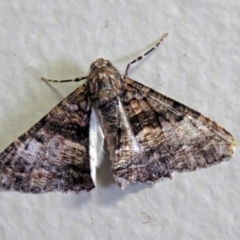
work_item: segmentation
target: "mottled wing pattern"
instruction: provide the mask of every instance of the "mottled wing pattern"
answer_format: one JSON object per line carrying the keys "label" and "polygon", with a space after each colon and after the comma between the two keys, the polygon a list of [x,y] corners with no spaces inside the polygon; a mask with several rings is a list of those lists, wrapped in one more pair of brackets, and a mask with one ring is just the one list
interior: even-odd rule
{"label": "mottled wing pattern", "polygon": [[21,136],[0,154],[0,186],[6,189],[11,189],[20,191],[37,193],[42,192],[57,191],[66,191],[71,190],[77,192],[84,190],[90,191],[94,186],[90,173],[89,158],[89,129],[91,109],[91,104],[86,86],[82,85],[58,105],[28,131]]}
{"label": "mottled wing pattern", "polygon": [[231,134],[214,122],[197,112],[137,82],[127,78],[124,80],[125,90],[118,100],[120,109],[117,136],[116,135],[117,143],[113,160],[113,169],[114,177],[119,184],[123,187],[128,184],[139,182],[155,182],[158,178],[170,177],[173,172],[191,171],[195,170],[199,167],[204,168],[220,162],[231,155],[234,150],[235,142]]}

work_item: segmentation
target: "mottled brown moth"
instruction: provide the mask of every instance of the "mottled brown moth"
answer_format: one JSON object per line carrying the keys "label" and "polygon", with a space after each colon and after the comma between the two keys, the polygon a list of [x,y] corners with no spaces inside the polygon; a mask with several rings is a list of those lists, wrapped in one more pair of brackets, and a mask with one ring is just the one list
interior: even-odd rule
{"label": "mottled brown moth", "polygon": [[[106,141],[112,163],[113,176],[117,183],[123,188],[129,184],[149,182],[153,183],[161,178],[170,177],[173,172],[192,171],[198,168],[205,168],[221,162],[233,154],[235,145],[234,139],[230,133],[213,121],[194,110],[180,103],[165,96],[146,86],[128,78],[128,71],[130,66],[154,50],[167,35],[166,33],[153,48],[127,65],[125,75],[121,75],[113,66],[111,62],[100,58],[91,64],[89,75],[71,80],[64,80],[60,82],[79,81],[86,79],[87,81],[61,102],[29,130],[17,139],[0,154],[0,187],[25,192],[39,193],[53,191],[60,191],[65,192],[70,190],[76,192],[93,189],[96,185],[96,170],[103,158],[103,146]],[[59,82],[58,80],[43,79],[48,81]]]}

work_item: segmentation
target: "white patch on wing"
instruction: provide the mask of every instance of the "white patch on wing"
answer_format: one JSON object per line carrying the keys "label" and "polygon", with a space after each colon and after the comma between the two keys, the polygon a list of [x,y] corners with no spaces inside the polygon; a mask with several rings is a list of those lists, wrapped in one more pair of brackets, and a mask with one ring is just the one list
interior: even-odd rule
{"label": "white patch on wing", "polygon": [[99,118],[97,114],[96,110],[93,106],[90,119],[90,127],[89,138],[89,142],[90,148],[89,146],[90,162],[91,176],[95,186],[96,186],[96,168],[98,168],[100,166],[103,159],[104,151],[104,135],[102,129],[100,125]]}
{"label": "white patch on wing", "polygon": [[132,144],[131,143],[132,150],[136,153],[137,153],[141,152],[141,148],[135,136],[132,131],[131,126],[127,118],[126,114],[124,110],[120,99],[118,97],[119,109],[119,110],[123,119],[123,123],[126,127],[127,131],[127,135],[130,140],[131,140]]}
{"label": "white patch on wing", "polygon": [[[29,139],[25,141],[26,142],[21,143],[17,150],[17,152],[20,156],[24,151],[33,156],[35,156],[37,152],[38,152],[41,147],[41,144],[34,139],[31,139],[29,142]],[[27,150],[26,148],[27,145]]]}

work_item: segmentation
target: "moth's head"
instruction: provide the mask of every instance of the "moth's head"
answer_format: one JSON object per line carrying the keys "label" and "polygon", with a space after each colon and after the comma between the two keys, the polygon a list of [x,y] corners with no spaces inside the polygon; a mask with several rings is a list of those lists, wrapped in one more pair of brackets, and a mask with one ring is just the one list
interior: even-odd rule
{"label": "moth's head", "polygon": [[116,70],[113,66],[111,62],[108,60],[102,59],[104,58],[100,58],[98,59],[91,64],[90,69],[91,72],[96,70],[97,69],[99,70],[105,68],[107,70],[113,70],[117,71]]}
{"label": "moth's head", "polygon": [[87,77],[90,88],[90,91],[92,99],[98,99],[98,104],[107,100],[107,99],[111,99],[115,96],[117,96],[122,93],[123,89],[122,78],[121,74],[115,69],[110,61],[102,58],[99,58],[90,65],[90,72],[88,77]]}

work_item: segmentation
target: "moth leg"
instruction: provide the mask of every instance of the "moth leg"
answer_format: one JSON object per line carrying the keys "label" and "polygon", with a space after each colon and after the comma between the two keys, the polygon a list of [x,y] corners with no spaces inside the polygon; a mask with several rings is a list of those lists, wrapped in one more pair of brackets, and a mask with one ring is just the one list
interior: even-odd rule
{"label": "moth leg", "polygon": [[41,78],[42,80],[52,82],[56,82],[60,83],[67,82],[78,82],[88,78],[88,76],[84,76],[84,77],[72,79],[62,80],[54,80],[42,77]]}
{"label": "moth leg", "polygon": [[164,38],[168,36],[168,33],[165,33],[162,37],[157,43],[157,44],[145,53],[142,55],[138,57],[129,63],[128,64],[126,68],[124,77],[127,77],[130,66],[136,62],[141,60],[142,59],[147,55],[157,48],[164,39]]}

